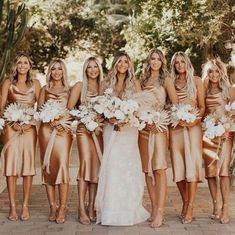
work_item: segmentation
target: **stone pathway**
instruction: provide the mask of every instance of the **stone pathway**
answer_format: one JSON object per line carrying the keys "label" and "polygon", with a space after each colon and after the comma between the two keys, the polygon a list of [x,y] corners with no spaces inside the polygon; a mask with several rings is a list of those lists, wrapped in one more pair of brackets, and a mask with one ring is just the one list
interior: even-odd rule
{"label": "stone pathway", "polygon": [[[147,222],[133,226],[123,227],[103,226],[94,224],[86,226],[78,223],[77,216],[77,191],[76,186],[70,186],[69,199],[68,205],[69,207],[65,224],[59,225],[47,221],[48,213],[48,205],[44,187],[39,185],[33,185],[32,195],[30,203],[30,207],[31,217],[29,221],[25,222],[20,221],[12,222],[7,219],[8,211],[8,197],[6,189],[0,196],[0,235],[154,235],[225,235],[235,235],[235,191],[233,187],[231,198],[230,214],[232,218],[230,224],[226,225],[222,225],[217,221],[212,220],[208,217],[211,211],[211,202],[208,189],[204,187],[199,187],[195,205],[194,214],[196,218],[193,220],[192,224],[186,225],[181,224],[178,215],[181,209],[181,203],[179,194],[176,187],[169,187],[168,192],[167,206],[165,212],[165,225],[157,229],[153,229],[149,227]],[[18,207],[20,211],[20,204],[22,200],[22,187],[20,184],[17,189]],[[144,204],[148,210],[151,204],[145,190]]]}

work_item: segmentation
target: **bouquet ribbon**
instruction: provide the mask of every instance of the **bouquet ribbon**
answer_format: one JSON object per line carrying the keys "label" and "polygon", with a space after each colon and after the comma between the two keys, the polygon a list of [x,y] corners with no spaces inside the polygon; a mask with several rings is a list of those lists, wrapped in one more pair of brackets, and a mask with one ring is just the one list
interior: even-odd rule
{"label": "bouquet ribbon", "polygon": [[98,156],[100,162],[101,162],[102,156],[102,152],[100,148],[100,146],[96,135],[93,131],[92,133],[92,138],[94,142]]}
{"label": "bouquet ribbon", "polygon": [[155,134],[154,134],[151,132],[149,133],[148,144],[149,159],[148,164],[148,177],[149,175],[152,179],[153,185],[155,185],[155,181],[153,173],[152,165],[152,161],[154,152]]}
{"label": "bouquet ribbon", "polygon": [[189,179],[193,178],[194,176],[193,172],[195,172],[195,165],[193,160],[194,160],[191,156],[191,149],[190,142],[190,138],[189,134],[188,129],[187,127],[184,127],[183,132],[184,136],[185,150],[185,154],[186,158],[185,156],[186,165],[187,165],[189,169],[194,169],[192,170],[186,171],[186,178]]}
{"label": "bouquet ribbon", "polygon": [[50,174],[50,159],[52,151],[56,136],[57,132],[57,130],[58,129],[54,128],[49,139],[47,147],[44,155],[44,159],[42,168],[44,171],[45,169],[47,173]]}
{"label": "bouquet ribbon", "polygon": [[18,143],[19,151],[17,161],[17,175],[20,176],[22,168],[22,164],[23,158],[22,160],[23,156],[22,157],[23,153],[23,135],[22,137],[23,132],[19,131],[13,135],[4,146],[1,152],[1,158],[4,166],[4,162],[5,158],[4,160],[5,156],[4,158],[5,153],[10,145],[16,140],[18,139]]}

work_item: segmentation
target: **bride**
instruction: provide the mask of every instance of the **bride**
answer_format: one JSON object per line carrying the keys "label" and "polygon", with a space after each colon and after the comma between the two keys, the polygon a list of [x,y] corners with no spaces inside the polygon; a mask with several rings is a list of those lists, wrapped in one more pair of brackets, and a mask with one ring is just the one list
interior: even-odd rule
{"label": "bride", "polygon": [[[149,217],[149,213],[145,209],[142,204],[144,189],[144,180],[141,168],[141,163],[138,145],[138,129],[127,125],[119,126],[119,131],[114,131],[114,125],[117,120],[111,119],[107,125],[105,125],[103,134],[104,142],[104,152],[101,164],[96,202],[97,212],[97,223],[101,223],[103,225],[133,225],[144,221]],[[129,56],[125,53],[121,53],[114,58],[111,69],[108,75],[108,81],[105,81],[103,89],[109,88],[113,88],[113,95],[123,99],[127,99],[136,92],[141,91],[140,84],[134,78],[134,71],[132,63]]]}

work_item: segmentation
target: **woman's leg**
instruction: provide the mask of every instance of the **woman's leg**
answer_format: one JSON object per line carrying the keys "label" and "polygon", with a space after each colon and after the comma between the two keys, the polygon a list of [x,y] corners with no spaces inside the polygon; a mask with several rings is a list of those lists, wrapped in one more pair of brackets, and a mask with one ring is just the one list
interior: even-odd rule
{"label": "woman's leg", "polygon": [[145,178],[148,192],[150,197],[151,205],[152,209],[151,207],[151,215],[149,219],[148,219],[151,223],[156,216],[157,212],[157,196],[156,191],[157,193],[157,187],[155,182],[155,185],[153,185],[153,182],[152,177],[148,176],[148,173],[145,173]]}
{"label": "woman's leg", "polygon": [[97,191],[97,185],[99,184],[95,183],[89,183],[89,197],[88,212],[90,220],[90,221],[95,222],[96,218],[95,209],[95,199]]}
{"label": "woman's leg", "polygon": [[56,219],[56,223],[61,224],[65,222],[65,215],[67,207],[68,192],[69,184],[67,183],[65,184],[60,184],[58,185],[59,193],[59,198],[60,204],[57,218]]}
{"label": "woman's leg", "polygon": [[88,186],[88,182],[82,179],[79,179],[78,183],[78,187],[79,203],[79,221],[83,224],[90,224],[90,220],[86,212],[85,203],[85,198]]}
{"label": "woman's leg", "polygon": [[181,221],[186,224],[188,223],[191,223],[192,222],[193,208],[194,203],[197,189],[197,182],[190,182],[186,183],[188,184],[188,205],[184,219]]}
{"label": "woman's leg", "polygon": [[180,217],[183,218],[184,218],[185,215],[187,210],[189,198],[188,197],[188,185],[185,180],[177,182],[176,183],[178,188],[182,199],[183,204],[181,213]]}
{"label": "woman's leg", "polygon": [[8,219],[12,221],[16,221],[18,218],[18,216],[16,210],[16,185],[17,177],[15,176],[6,176],[6,180],[7,184],[8,193],[10,205],[10,209]]}
{"label": "woman's leg", "polygon": [[219,197],[217,183],[216,177],[210,177],[208,178],[207,178],[209,189],[212,199],[213,203],[213,212],[211,216],[211,219],[218,219],[220,215],[219,216],[220,212],[219,205],[218,195]]}
{"label": "woman's leg", "polygon": [[48,220],[51,221],[51,222],[56,220],[56,211],[57,207],[56,204],[55,189],[55,185],[51,185],[47,184],[45,186],[46,188],[48,200],[50,207],[50,216],[49,214]]}
{"label": "woman's leg", "polygon": [[153,218],[153,222],[151,223],[151,227],[159,227],[161,226],[163,222],[163,218],[165,203],[167,191],[167,181],[166,170],[158,170],[154,171],[156,189],[155,193],[157,201],[156,206],[157,209],[156,210],[157,212],[155,218]]}
{"label": "woman's leg", "polygon": [[226,176],[222,176],[221,178],[220,176],[220,183],[222,198],[222,213],[221,217],[220,222],[224,224],[229,223],[229,199],[231,187],[230,184],[230,177]]}
{"label": "woman's leg", "polygon": [[28,205],[29,199],[31,192],[33,177],[34,176],[24,176],[23,179],[23,202],[21,216],[21,220],[25,221],[29,219],[29,212]]}

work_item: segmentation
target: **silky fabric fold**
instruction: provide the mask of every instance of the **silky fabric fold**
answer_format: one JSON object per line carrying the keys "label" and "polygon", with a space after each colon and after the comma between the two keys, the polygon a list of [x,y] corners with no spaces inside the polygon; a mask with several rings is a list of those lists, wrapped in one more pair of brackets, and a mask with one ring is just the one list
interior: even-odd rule
{"label": "silky fabric fold", "polygon": [[[228,137],[226,139],[222,138],[220,142],[219,137],[213,138],[215,139],[209,140],[204,137],[203,140],[203,149],[205,150],[209,150],[213,152],[218,156],[219,160],[212,161],[214,160],[208,155],[206,151],[204,153],[203,158],[204,156],[205,172],[205,176],[206,178],[219,176],[230,176],[230,165],[232,152],[233,142],[233,134],[229,133]],[[221,114],[225,114],[225,106],[228,101],[227,99],[223,98],[222,92],[218,92],[220,93],[212,94],[207,94],[206,97],[206,115],[207,115],[214,112],[215,111]]]}
{"label": "silky fabric fold", "polygon": [[[42,170],[42,180],[43,184],[47,184],[52,185],[60,184],[69,183],[69,159],[71,154],[72,140],[72,132],[65,130],[57,131],[55,139],[50,158],[50,173],[47,173],[46,170]],[[43,164],[46,150],[49,140],[54,129],[50,124],[46,123],[41,123],[39,130],[39,142],[40,146],[41,164]],[[66,107],[69,93],[65,88],[62,92],[56,94],[46,89],[45,92],[45,102],[52,99],[60,103],[62,107]]]}
{"label": "silky fabric fold", "polygon": [[[86,128],[84,124],[79,124],[78,126],[76,135],[77,139],[77,144],[79,156],[79,163],[80,161],[78,176],[77,175],[77,180],[82,179],[86,181],[88,181],[92,183],[98,183],[98,177],[100,166],[100,161],[96,147],[92,135]],[[103,152],[103,141],[102,132],[99,132],[96,136],[98,141],[101,152]],[[93,97],[94,97],[98,95],[98,93],[92,93],[88,91],[87,94],[87,101],[88,101]]]}
{"label": "silky fabric fold", "polygon": [[[139,136],[138,141],[141,159],[142,165],[142,171],[145,173],[149,173],[150,170],[153,171],[160,169],[166,169],[167,167],[167,162],[166,158],[167,152],[167,131],[161,132],[159,132],[153,135],[154,136],[154,140],[153,142],[154,146],[152,146],[153,150],[153,156],[150,156],[151,152],[149,148],[150,135],[150,131],[146,129],[142,129],[144,130],[139,131]],[[157,84],[148,85],[143,87],[143,90],[153,94],[155,98],[149,106],[144,108],[155,111],[159,110],[164,109],[164,108],[166,101],[166,93],[165,88],[157,83]],[[149,167],[149,160],[151,160],[151,164]]]}
{"label": "silky fabric fold", "polygon": [[[37,141],[37,134],[36,127],[32,126],[28,129],[19,134],[19,131],[17,131],[13,128],[12,124],[6,124],[2,132],[3,144],[9,143],[9,147],[5,150],[4,159],[5,166],[4,167],[4,176],[31,176],[35,175],[35,161]],[[21,91],[13,84],[11,84],[8,91],[7,104],[8,105],[11,103],[17,103],[22,105],[26,107],[33,107],[36,101],[35,86],[33,85],[25,92]],[[18,136],[15,138],[13,137]]]}
{"label": "silky fabric fold", "polygon": [[[201,121],[194,126],[185,128],[178,125],[174,128],[171,127],[169,132],[170,142],[170,151],[173,173],[173,181],[178,182],[185,180],[188,182],[202,182],[203,175],[202,172],[202,130]],[[188,97],[186,86],[180,89],[176,86],[176,90],[178,97],[180,103],[184,103],[189,104],[194,107],[197,107],[197,97]],[[185,141],[186,136],[189,138]],[[187,147],[185,145],[187,141]]]}

